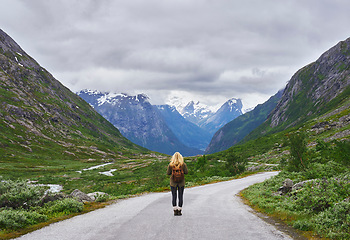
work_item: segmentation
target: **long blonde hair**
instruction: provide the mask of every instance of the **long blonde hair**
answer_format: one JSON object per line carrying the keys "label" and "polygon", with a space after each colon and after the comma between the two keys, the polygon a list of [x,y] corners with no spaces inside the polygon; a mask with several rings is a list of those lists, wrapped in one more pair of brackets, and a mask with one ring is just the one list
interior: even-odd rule
{"label": "long blonde hair", "polygon": [[175,152],[170,161],[170,166],[180,166],[178,165],[182,166],[184,165],[184,161],[183,157],[179,152]]}

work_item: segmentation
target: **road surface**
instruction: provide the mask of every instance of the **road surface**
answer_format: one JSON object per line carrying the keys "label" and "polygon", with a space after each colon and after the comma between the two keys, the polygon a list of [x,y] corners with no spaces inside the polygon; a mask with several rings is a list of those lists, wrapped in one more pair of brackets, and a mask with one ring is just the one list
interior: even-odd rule
{"label": "road surface", "polygon": [[23,236],[17,239],[24,240],[118,240],[147,239],[158,240],[174,239],[178,240],[185,239],[221,239],[245,239],[254,240],[292,239],[291,237],[265,222],[251,212],[249,207],[243,204],[236,194],[253,183],[261,182],[270,177],[277,174],[275,171],[253,175],[245,178],[185,189],[183,212],[183,216],[174,216],[171,204],[171,193],[153,193],[120,201],[107,207],[60,222],[51,225]]}

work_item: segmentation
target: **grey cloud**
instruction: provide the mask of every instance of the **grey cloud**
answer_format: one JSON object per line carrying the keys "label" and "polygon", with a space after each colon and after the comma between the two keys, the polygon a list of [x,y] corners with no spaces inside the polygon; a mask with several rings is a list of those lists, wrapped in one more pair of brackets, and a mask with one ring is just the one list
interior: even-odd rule
{"label": "grey cloud", "polygon": [[313,61],[325,51],[339,41],[346,39],[350,33],[346,24],[350,21],[349,9],[350,2],[345,0],[275,0],[229,1],[181,0],[177,1],[145,0],[83,0],[2,0],[5,7],[0,9],[0,22],[3,30],[7,32],[27,51],[62,82],[72,89],[83,88],[104,88],[120,91],[135,89],[146,92],[180,90],[214,98],[220,94],[220,99],[232,97],[239,95],[259,98],[273,94],[282,88],[296,70]]}

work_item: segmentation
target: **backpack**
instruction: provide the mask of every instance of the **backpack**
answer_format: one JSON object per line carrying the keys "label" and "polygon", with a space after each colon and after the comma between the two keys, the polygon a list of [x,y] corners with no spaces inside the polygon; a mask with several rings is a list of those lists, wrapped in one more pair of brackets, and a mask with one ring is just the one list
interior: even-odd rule
{"label": "backpack", "polygon": [[183,181],[184,179],[184,174],[183,167],[179,165],[177,166],[173,166],[172,169],[172,177],[175,183],[179,183]]}

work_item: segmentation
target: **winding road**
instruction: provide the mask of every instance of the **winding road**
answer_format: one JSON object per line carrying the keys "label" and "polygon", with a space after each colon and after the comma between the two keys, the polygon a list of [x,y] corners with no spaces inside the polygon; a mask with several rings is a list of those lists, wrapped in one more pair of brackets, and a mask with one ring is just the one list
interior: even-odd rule
{"label": "winding road", "polygon": [[249,207],[243,204],[237,194],[243,189],[255,183],[261,182],[268,178],[277,174],[277,172],[267,172],[250,176],[245,178],[185,189],[183,215],[174,217],[171,204],[171,193],[152,193],[120,201],[101,209],[60,222],[51,225],[16,239],[25,240],[112,240],[149,239],[156,240],[179,239],[241,239],[254,240],[292,239],[291,237],[265,222],[251,212]]}

